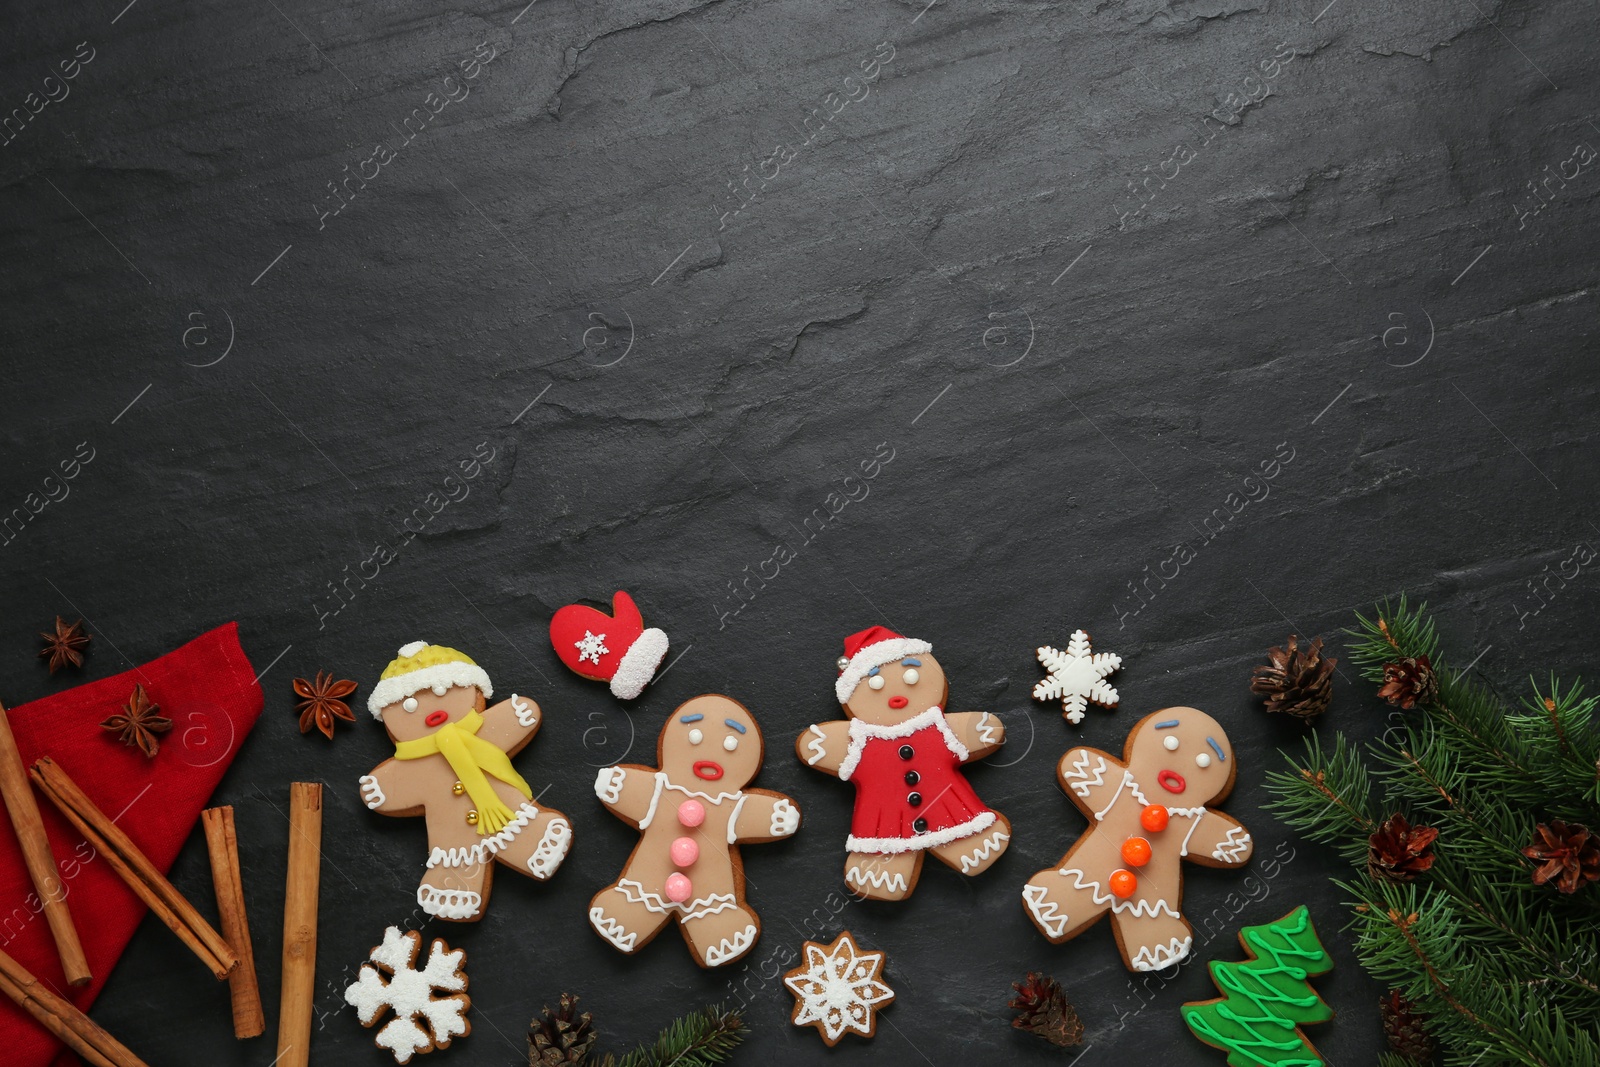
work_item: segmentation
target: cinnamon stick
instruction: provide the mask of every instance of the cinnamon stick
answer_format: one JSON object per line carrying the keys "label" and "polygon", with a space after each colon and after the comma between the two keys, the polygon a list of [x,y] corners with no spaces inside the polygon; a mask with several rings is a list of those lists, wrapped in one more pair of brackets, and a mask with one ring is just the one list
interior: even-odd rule
{"label": "cinnamon stick", "polygon": [[290,835],[284,921],[281,995],[276,1067],[309,1067],[309,1045],[314,1004],[318,898],[320,870],[322,819],[322,786],[318,783],[291,783],[290,812]]}
{"label": "cinnamon stick", "polygon": [[194,952],[219,980],[225,979],[238,962],[231,948],[180,892],[161,874],[131,839],[106,816],[52,759],[43,758],[35,762],[29,773],[44,795],[62,812],[146,906]]}
{"label": "cinnamon stick", "polygon": [[91,1067],[148,1067],[140,1059],[92,1020],[36,979],[10,956],[0,950],[0,991],[26,1011]]}
{"label": "cinnamon stick", "polygon": [[222,932],[239,959],[239,963],[229,975],[234,1030],[237,1039],[255,1038],[264,1032],[265,1025],[243,892],[232,806],[203,809],[201,815],[207,842]]}
{"label": "cinnamon stick", "polygon": [[61,960],[66,979],[71,986],[82,987],[91,981],[91,973],[66,901],[66,889],[58,875],[58,866],[50,846],[32,790],[4,708],[0,704],[0,794],[18,838],[26,865]]}

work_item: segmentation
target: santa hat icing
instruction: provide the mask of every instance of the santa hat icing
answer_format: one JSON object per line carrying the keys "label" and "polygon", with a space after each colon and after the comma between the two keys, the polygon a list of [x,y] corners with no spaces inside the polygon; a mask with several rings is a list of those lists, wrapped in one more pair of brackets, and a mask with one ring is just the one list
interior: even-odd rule
{"label": "santa hat icing", "polygon": [[382,709],[419,691],[431,688],[441,696],[447,688],[476,686],[486,699],[494,693],[487,673],[469,657],[456,649],[418,641],[406,644],[398,650],[398,657],[389,663],[369,696],[368,707],[373,716],[380,719]]}
{"label": "santa hat icing", "polygon": [[641,612],[627,592],[617,591],[612,600],[613,615],[579,603],[565,606],[555,613],[550,624],[550,638],[555,652],[565,665],[580,676],[609,683],[612,694],[623,700],[635,699],[650,682],[668,649],[668,637],[661,629],[644,627]]}
{"label": "santa hat icing", "polygon": [[840,704],[846,704],[858,684],[875,668],[908,656],[931,654],[931,644],[923,640],[906,638],[885,627],[874,626],[850,636],[844,642],[844,654],[839,661],[840,675],[836,683],[836,694]]}

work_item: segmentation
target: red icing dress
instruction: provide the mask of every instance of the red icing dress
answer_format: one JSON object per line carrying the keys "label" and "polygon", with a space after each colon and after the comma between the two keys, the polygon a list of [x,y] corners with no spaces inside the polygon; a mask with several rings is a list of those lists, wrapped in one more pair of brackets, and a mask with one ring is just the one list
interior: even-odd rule
{"label": "red icing dress", "polygon": [[870,724],[854,718],[850,723],[848,750],[839,771],[840,780],[853,781],[858,790],[847,850],[859,853],[899,853],[941,845],[978,833],[996,821],[996,814],[980,800],[959,768],[969,754],[947,725],[941,708],[935,706],[901,723],[888,726]]}

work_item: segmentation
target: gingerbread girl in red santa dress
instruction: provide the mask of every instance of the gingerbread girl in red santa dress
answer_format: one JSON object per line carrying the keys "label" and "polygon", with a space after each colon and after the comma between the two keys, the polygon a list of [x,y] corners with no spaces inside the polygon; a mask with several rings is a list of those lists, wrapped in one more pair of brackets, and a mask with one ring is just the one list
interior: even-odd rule
{"label": "gingerbread girl in red santa dress", "polygon": [[902,901],[912,893],[919,878],[925,851],[966,876],[983,872],[1005,852],[1010,840],[1010,822],[982,802],[960,769],[963,764],[990,754],[1004,743],[1004,724],[987,712],[944,713],[949,686],[928,642],[902,636],[876,625],[847,638],[834,692],[850,719],[812,725],[796,739],[797,756],[809,766],[855,784],[857,791],[845,872],[847,887],[859,898]]}

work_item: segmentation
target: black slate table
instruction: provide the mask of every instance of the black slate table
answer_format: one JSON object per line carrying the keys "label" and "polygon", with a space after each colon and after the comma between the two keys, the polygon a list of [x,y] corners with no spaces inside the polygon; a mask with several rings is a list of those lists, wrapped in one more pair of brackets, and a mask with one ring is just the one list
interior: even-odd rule
{"label": "black slate table", "polygon": [[[33,657],[34,633],[57,613],[90,618],[96,642],[83,679],[121,671],[231,618],[263,675],[268,707],[215,799],[236,806],[270,1036],[235,1043],[223,991],[162,927],[146,921],[93,1014],[153,1064],[268,1064],[275,1021],[288,781],[328,783],[314,1063],[383,1064],[340,993],[385,926],[411,916],[423,827],[367,813],[354,782],[386,754],[383,732],[365,716],[331,743],[298,734],[289,679],[328,668],[369,688],[398,645],[423,638],[468,650],[502,687],[536,695],[549,721],[518,765],[578,825],[575,850],[549,885],[502,875],[485,923],[425,926],[469,950],[474,1033],[433,1063],[521,1064],[530,1015],[571,990],[618,1052],[704,1001],[741,1000],[753,1031],[737,1062],[1073,1062],[1008,1025],[1008,984],[1031,968],[1057,974],[1089,1025],[1080,1063],[1218,1064],[1182,1027],[1177,1005],[1213,994],[1202,961],[1237,957],[1236,929],[1308,903],[1338,965],[1318,986],[1339,1015],[1311,1037],[1336,1065],[1374,1062],[1378,995],[1344,941],[1338,862],[1266,814],[1262,776],[1305,730],[1265,714],[1246,690],[1249,668],[1290,631],[1339,639],[1354,610],[1403,590],[1434,604],[1453,660],[1511,687],[1533,672],[1590,670],[1595,576],[1556,577],[1577,544],[1595,541],[1596,87],[1593,9],[1582,3],[1140,0],[1114,4],[637,2],[432,5],[31,3],[8,6],[0,177],[6,411],[0,505],[15,506],[83,441],[96,452],[69,491],[6,542],[0,685],[13,704],[63,687]],[[1187,894],[1201,944],[1175,979],[1130,981],[1104,927],[1055,948],[1023,916],[1019,884],[1062,853],[1084,823],[1054,784],[1053,763],[1071,743],[1114,749],[1141,714],[1176,703],[1204,707],[1231,729],[1243,767],[1230,809],[1258,835],[1254,876],[1196,869]],[[837,714],[830,686],[843,635],[876,622],[931,640],[952,677],[951,706],[997,711],[1013,741],[972,778],[1017,829],[1011,853],[976,881],[931,867],[907,905],[844,903],[840,877],[851,790],[805,770],[789,750],[799,729]],[[745,852],[765,934],[744,966],[702,973],[670,932],[635,959],[614,953],[586,926],[585,902],[615,876],[635,837],[592,796],[596,766],[649,755],[663,715],[700,691],[728,692],[755,710],[769,736],[764,784],[799,797],[806,821],[795,840]],[[845,928],[886,953],[897,999],[875,1041],[825,1050],[772,976],[809,936]],[[673,640],[671,668],[630,710],[557,664],[544,630],[555,607],[627,588]],[[1121,708],[1072,727],[1031,699],[1035,648],[1080,628],[1123,658]],[[1374,736],[1387,710],[1346,666],[1320,731]],[[208,902],[211,882],[198,832],[173,871],[180,888]],[[474,451],[490,456],[465,499],[440,508],[431,497]]]}

